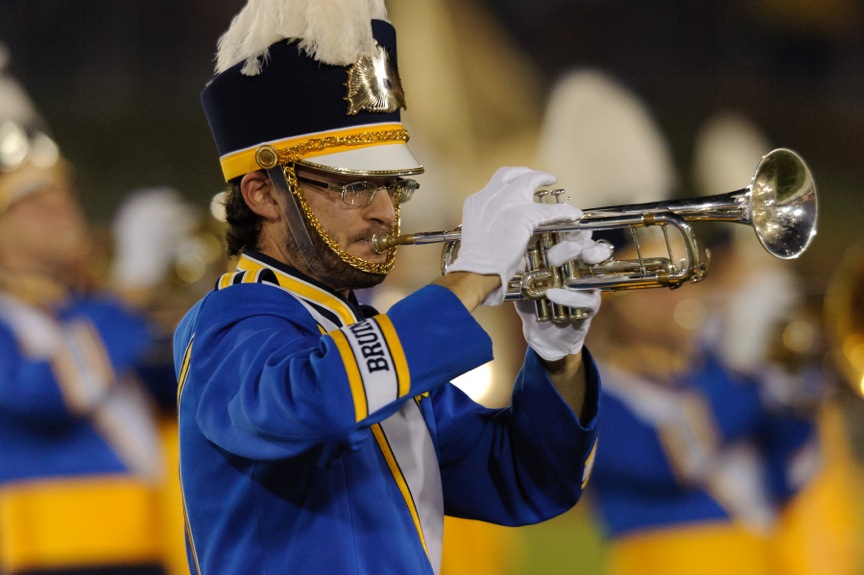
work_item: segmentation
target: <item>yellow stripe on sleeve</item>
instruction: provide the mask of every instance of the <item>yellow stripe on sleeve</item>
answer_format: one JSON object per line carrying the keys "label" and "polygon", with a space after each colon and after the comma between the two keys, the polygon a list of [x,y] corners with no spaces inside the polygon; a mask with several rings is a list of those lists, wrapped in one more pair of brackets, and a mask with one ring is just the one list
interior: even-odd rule
{"label": "yellow stripe on sleeve", "polygon": [[331,336],[342,358],[353,399],[355,408],[355,421],[360,421],[368,416],[368,406],[363,383],[357,363],[350,345],[345,335],[341,331],[337,330],[330,333]]}
{"label": "yellow stripe on sleeve", "polygon": [[178,383],[177,400],[179,405],[180,398],[187,379],[190,362],[192,346],[194,341],[194,333],[185,350],[178,379]]}
{"label": "yellow stripe on sleeve", "polygon": [[195,569],[195,575],[201,575],[201,570],[194,538],[188,516],[188,510],[185,495],[182,489],[182,471],[180,476],[182,507],[184,525],[184,529]]}
{"label": "yellow stripe on sleeve", "polygon": [[408,394],[410,390],[410,372],[406,357],[397,333],[389,317],[383,314],[374,317],[374,318],[387,342],[391,355],[398,380],[398,397],[402,397]]}
{"label": "yellow stripe on sleeve", "polygon": [[581,488],[585,488],[589,480],[591,473],[594,464],[598,440],[595,439],[594,443],[588,457],[587,457],[584,465],[582,482],[581,483]]}

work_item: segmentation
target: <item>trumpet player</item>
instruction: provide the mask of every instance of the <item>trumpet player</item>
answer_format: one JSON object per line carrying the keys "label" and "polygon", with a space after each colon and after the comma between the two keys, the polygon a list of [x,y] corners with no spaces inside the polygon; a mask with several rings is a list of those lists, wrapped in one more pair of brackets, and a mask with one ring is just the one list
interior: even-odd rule
{"label": "trumpet player", "polygon": [[[443,514],[511,525],[537,523],[566,511],[578,501],[589,474],[597,433],[598,373],[582,343],[600,299],[595,292],[554,292],[549,297],[588,311],[586,318],[564,325],[539,325],[527,308],[520,311],[529,348],[516,381],[510,408],[492,410],[477,405],[449,381],[491,359],[491,341],[470,313],[480,305],[501,305],[507,281],[518,271],[535,226],[581,215],[569,204],[534,204],[535,189],[553,183],[553,176],[525,168],[503,168],[464,204],[462,249],[447,274],[381,313],[358,303],[354,290],[383,282],[394,263],[396,248],[378,254],[371,245],[371,236],[398,233],[400,209],[418,189],[412,177],[424,170],[406,146],[407,134],[399,117],[405,101],[396,65],[395,32],[380,1],[249,2],[220,40],[216,74],[201,95],[229,190],[226,202],[228,248],[238,266],[188,312],[175,333],[175,360],[179,381],[180,461],[190,569],[194,573],[338,573],[343,574],[440,573]],[[609,250],[579,232],[549,256],[560,259],[606,259]]]}

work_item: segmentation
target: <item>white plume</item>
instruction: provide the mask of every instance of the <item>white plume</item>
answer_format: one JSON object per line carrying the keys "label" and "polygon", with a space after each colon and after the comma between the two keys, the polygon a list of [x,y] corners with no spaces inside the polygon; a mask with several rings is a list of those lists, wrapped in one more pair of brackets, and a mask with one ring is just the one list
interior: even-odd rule
{"label": "white plume", "polygon": [[135,189],[122,203],[113,219],[112,226],[116,255],[111,272],[116,285],[123,288],[152,287],[164,279],[187,239],[192,235],[196,221],[196,216],[190,204],[186,203],[178,191],[169,187]]}
{"label": "white plume", "polygon": [[216,73],[220,73],[245,59],[245,64],[240,72],[246,75],[256,75],[261,72],[262,62],[269,56],[269,46],[281,40],[298,41],[299,47],[315,60],[325,64],[346,66],[354,63],[360,54],[371,54],[375,44],[371,29],[371,19],[387,19],[384,0],[248,0],[247,4],[234,18],[229,28],[218,41]]}
{"label": "white plume", "polygon": [[702,195],[714,195],[733,191],[744,187],[749,184],[754,171],[762,156],[771,150],[770,145],[766,137],[754,123],[742,114],[728,111],[718,113],[706,120],[699,129],[694,144],[693,178]]}
{"label": "white plume", "polygon": [[41,119],[29,96],[22,86],[11,76],[5,71],[10,59],[8,51],[4,44],[0,44],[0,121],[9,120],[23,126],[28,126],[41,123]]}
{"label": "white plume", "polygon": [[589,69],[573,71],[561,78],[554,87],[548,101],[538,147],[538,167],[556,175],[560,186],[574,191],[574,198],[583,208],[614,204],[657,201],[670,197],[676,182],[676,172],[668,145],[652,114],[638,97],[604,72]]}

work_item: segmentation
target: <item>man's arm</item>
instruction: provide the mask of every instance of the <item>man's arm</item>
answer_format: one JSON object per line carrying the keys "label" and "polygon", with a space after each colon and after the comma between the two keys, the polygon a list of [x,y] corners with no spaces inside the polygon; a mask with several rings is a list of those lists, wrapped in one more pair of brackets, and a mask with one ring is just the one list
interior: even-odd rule
{"label": "man's arm", "polygon": [[500,285],[501,279],[496,275],[484,275],[468,272],[453,272],[439,278],[431,283],[450,289],[463,304],[469,312],[473,311],[486,297],[490,293]]}
{"label": "man's arm", "polygon": [[589,411],[593,406],[585,406],[586,371],[581,350],[579,352],[554,361],[541,360],[548,375],[557,391],[578,417],[581,422],[587,421],[590,417]]}

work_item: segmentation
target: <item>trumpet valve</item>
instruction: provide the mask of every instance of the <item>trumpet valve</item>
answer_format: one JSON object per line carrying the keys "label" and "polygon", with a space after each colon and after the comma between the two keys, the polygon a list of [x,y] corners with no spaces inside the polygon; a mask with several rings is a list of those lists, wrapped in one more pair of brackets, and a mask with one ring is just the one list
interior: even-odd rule
{"label": "trumpet valve", "polygon": [[554,189],[549,193],[554,197],[555,203],[559,204],[567,202],[569,200],[569,196],[566,195],[566,190],[562,189]]}

